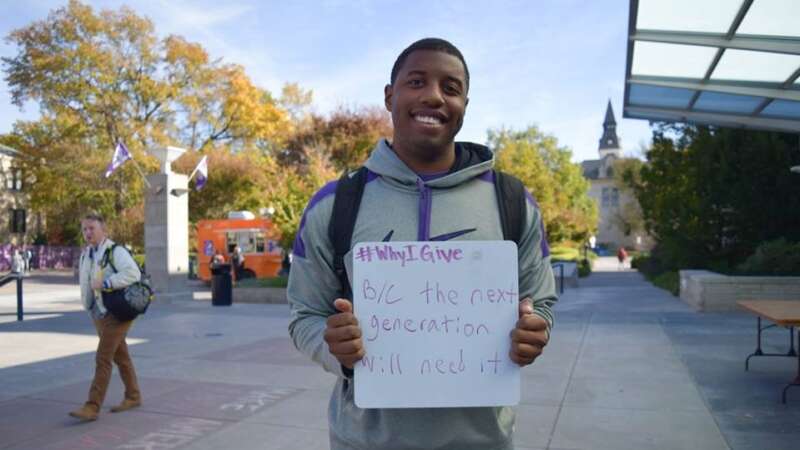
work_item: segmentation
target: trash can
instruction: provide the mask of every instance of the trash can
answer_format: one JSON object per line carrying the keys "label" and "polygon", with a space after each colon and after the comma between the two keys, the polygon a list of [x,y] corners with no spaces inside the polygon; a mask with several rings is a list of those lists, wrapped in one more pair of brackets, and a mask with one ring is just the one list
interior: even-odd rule
{"label": "trash can", "polygon": [[212,278],[211,276],[212,302],[212,306],[230,306],[232,303],[232,289],[231,264],[216,264],[211,267]]}

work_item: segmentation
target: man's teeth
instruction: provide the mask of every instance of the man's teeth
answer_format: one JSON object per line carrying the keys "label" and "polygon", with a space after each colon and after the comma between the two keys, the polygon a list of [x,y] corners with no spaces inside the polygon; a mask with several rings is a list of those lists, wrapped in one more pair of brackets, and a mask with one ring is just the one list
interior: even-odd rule
{"label": "man's teeth", "polygon": [[428,124],[439,125],[441,124],[441,120],[437,118],[429,116],[415,116],[415,120]]}

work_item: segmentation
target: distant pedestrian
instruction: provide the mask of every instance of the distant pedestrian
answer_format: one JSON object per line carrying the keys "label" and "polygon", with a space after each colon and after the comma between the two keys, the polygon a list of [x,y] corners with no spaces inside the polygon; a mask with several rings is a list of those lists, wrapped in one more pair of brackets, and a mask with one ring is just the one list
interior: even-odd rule
{"label": "distant pedestrian", "polygon": [[225,258],[223,254],[218,250],[214,249],[213,251],[213,255],[210,260],[209,267],[212,273],[221,265],[225,264]]}
{"label": "distant pedestrian", "polygon": [[25,270],[25,264],[24,259],[21,253],[18,249],[15,249],[13,253],[11,264],[11,272],[18,274],[23,274]]}
{"label": "distant pedestrian", "polygon": [[624,247],[620,247],[618,251],[617,256],[619,263],[619,268],[623,270],[626,266],[626,261],[628,257],[628,255]]}
{"label": "distant pedestrian", "polygon": [[242,251],[240,246],[237,245],[234,249],[233,253],[231,256],[231,261],[233,265],[233,269],[236,281],[242,279],[244,275],[244,269],[245,257]]}
{"label": "distant pedestrian", "polygon": [[32,249],[28,248],[24,250],[23,256],[25,265],[24,269],[25,273],[29,273],[31,270],[31,263],[33,254]]}

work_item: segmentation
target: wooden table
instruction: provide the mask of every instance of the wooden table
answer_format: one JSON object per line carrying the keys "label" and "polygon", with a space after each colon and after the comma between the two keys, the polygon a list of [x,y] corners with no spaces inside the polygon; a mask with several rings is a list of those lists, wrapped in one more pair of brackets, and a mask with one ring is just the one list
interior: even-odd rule
{"label": "wooden table", "polygon": [[[794,343],[794,327],[800,326],[800,301],[751,300],[746,300],[737,302],[740,307],[757,316],[757,347],[754,353],[750,354],[747,358],[745,364],[745,370],[749,370],[749,359],[755,356],[767,356],[798,357],[798,371],[794,380],[786,385],[782,393],[782,402],[786,404],[786,393],[790,387],[800,385],[800,354],[796,351]],[[776,326],[789,328],[790,348],[787,353],[763,353],[761,346],[761,339],[762,331]],[[762,327],[761,321],[762,317],[774,323],[765,327]]]}

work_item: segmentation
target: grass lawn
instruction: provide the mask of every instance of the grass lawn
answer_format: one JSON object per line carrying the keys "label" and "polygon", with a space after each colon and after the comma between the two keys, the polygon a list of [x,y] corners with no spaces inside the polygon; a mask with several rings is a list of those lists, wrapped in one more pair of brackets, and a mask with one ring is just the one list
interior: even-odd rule
{"label": "grass lawn", "polygon": [[[583,258],[583,252],[576,248],[564,246],[554,246],[550,248],[551,256],[551,260],[556,261],[577,261]],[[593,261],[598,257],[594,252],[590,251],[589,250],[588,255],[589,259]]]}

